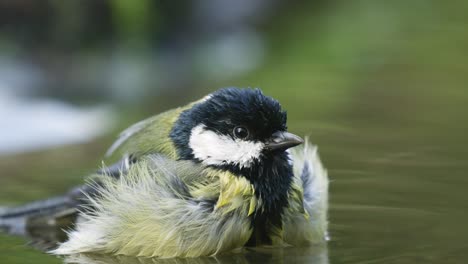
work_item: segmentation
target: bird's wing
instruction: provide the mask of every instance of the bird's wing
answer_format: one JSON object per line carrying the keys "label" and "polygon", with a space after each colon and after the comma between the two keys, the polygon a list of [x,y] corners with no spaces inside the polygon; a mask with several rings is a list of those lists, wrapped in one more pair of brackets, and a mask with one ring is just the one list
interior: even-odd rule
{"label": "bird's wing", "polygon": [[156,115],[155,117],[151,117],[141,121],[129,127],[119,134],[118,138],[111,146],[107,151],[105,155],[106,157],[110,157],[110,156],[133,136],[134,136],[142,131],[152,123],[157,117]]}
{"label": "bird's wing", "polygon": [[175,159],[177,158],[176,150],[170,137],[170,134],[174,125],[182,111],[191,105],[172,109],[139,122],[133,125],[121,133],[119,137],[106,153],[106,157],[109,157],[118,150],[125,157],[130,157],[136,160],[145,155],[158,153],[163,154],[170,158]]}
{"label": "bird's wing", "polygon": [[328,207],[328,175],[320,160],[316,146],[309,144],[307,138],[305,143],[302,147],[298,147],[291,150],[291,156],[293,164],[295,181],[295,190],[298,195],[290,197],[291,203],[296,205],[299,209],[286,215],[285,228],[285,234],[287,242],[293,244],[313,243],[323,241],[327,239],[327,231],[328,223],[327,219]]}
{"label": "bird's wing", "polygon": [[318,153],[316,146],[312,146],[306,142],[302,154],[303,160],[299,159],[298,161],[302,163],[302,168],[297,166],[301,173],[300,172],[304,193],[304,205],[311,217],[325,223],[326,221],[328,206],[328,177],[327,172],[323,166]]}

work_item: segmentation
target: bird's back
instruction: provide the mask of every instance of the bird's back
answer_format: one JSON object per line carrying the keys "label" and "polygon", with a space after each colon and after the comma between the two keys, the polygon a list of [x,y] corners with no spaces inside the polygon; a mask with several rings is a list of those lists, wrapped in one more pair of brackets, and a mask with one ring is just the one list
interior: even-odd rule
{"label": "bird's back", "polygon": [[135,158],[138,158],[144,155],[157,153],[162,154],[174,160],[178,158],[177,152],[173,142],[171,139],[170,134],[175,122],[177,121],[181,113],[201,101],[200,100],[181,107],[171,109],[159,114],[141,121],[131,126],[122,132],[120,134],[118,138],[111,146],[106,153],[106,157],[109,157],[118,154],[122,156],[127,156],[131,155]]}

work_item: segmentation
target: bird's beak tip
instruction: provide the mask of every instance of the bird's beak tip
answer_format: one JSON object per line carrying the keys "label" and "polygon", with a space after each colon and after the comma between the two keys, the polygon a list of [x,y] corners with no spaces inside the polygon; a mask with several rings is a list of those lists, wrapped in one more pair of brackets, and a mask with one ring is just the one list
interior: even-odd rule
{"label": "bird's beak tip", "polygon": [[300,137],[294,134],[287,132],[278,132],[274,133],[271,139],[266,145],[267,148],[272,151],[277,150],[285,150],[299,145],[304,143],[304,140]]}

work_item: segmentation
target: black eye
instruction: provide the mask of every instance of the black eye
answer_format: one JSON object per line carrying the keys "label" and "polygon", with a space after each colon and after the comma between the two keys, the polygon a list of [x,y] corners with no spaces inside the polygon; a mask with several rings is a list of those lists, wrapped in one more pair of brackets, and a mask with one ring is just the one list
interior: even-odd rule
{"label": "black eye", "polygon": [[247,128],[240,126],[238,126],[234,128],[233,133],[236,138],[243,139],[247,138],[249,136],[249,132]]}

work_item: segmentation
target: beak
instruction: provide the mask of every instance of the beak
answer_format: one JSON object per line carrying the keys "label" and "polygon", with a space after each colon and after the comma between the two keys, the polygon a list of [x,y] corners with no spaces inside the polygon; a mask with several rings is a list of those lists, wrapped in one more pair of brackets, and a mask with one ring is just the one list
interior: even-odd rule
{"label": "beak", "polygon": [[269,151],[275,151],[279,150],[283,151],[290,148],[301,144],[304,143],[304,140],[298,136],[291,133],[285,132],[275,132],[272,136],[272,137],[265,145],[266,149]]}

